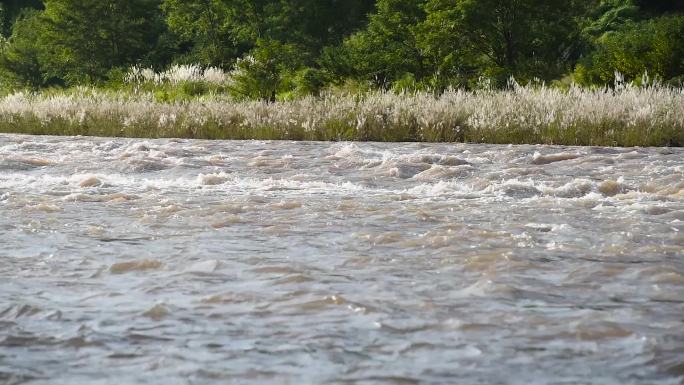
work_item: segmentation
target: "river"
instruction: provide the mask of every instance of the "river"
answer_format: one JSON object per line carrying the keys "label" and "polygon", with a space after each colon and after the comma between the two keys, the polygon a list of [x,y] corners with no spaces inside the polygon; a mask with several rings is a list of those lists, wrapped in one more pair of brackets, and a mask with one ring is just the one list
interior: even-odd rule
{"label": "river", "polygon": [[676,384],[684,383],[684,150],[672,148],[614,148],[429,144],[158,140],[0,135],[0,383],[59,384]]}

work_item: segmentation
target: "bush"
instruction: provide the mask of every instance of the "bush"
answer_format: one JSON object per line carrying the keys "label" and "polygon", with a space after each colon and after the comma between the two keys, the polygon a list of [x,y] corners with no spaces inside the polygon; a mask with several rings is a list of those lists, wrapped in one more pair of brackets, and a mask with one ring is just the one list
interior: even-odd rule
{"label": "bush", "polygon": [[296,95],[300,96],[315,95],[319,95],[324,86],[329,82],[327,74],[321,70],[309,67],[306,67],[296,72],[293,81],[295,89],[294,91]]}
{"label": "bush", "polygon": [[257,47],[248,55],[236,61],[235,69],[230,74],[234,96],[240,98],[266,100],[271,102],[275,101],[278,93],[292,91],[292,86],[288,81],[295,70],[301,67],[301,58],[296,47],[290,44],[284,44],[276,40],[258,40]]}

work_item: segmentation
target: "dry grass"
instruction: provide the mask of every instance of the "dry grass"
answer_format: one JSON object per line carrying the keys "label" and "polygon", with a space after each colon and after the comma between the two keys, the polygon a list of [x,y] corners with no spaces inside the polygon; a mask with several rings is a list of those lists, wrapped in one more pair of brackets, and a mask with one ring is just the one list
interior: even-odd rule
{"label": "dry grass", "polygon": [[386,141],[455,141],[501,143],[525,143],[622,146],[684,146],[684,90],[662,87],[625,87],[618,90],[572,88],[568,91],[544,87],[517,87],[506,91],[450,91],[438,96],[426,93],[396,95],[382,92],[354,96],[333,94],[274,103],[256,102],[237,102],[221,95],[203,96],[179,102],[160,102],[150,93],[136,94],[108,92],[82,88],[65,92],[37,94],[15,93],[0,100],[0,132],[27,133],[32,134],[229,139],[341,140]]}

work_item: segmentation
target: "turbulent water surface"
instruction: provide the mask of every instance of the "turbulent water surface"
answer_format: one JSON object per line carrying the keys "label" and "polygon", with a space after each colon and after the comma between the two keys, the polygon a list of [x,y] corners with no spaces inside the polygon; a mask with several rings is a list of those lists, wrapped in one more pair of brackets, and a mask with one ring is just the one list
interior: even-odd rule
{"label": "turbulent water surface", "polygon": [[416,144],[244,142],[70,138],[2,135],[0,139],[0,383],[61,384],[556,384],[680,384],[684,378],[684,153],[682,149],[586,148],[452,144]]}

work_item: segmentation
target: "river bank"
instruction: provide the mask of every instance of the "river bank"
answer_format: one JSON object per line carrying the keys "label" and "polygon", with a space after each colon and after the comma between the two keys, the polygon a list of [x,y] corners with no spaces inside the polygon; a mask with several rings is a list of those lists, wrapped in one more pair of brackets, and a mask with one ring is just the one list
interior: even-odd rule
{"label": "river bank", "polygon": [[462,142],[504,144],[539,144],[617,146],[684,146],[684,90],[655,86],[642,88],[629,86],[618,89],[594,89],[572,88],[567,90],[545,87],[515,87],[508,90],[450,91],[442,94],[373,92],[359,95],[330,94],[272,103],[253,101],[236,101],[225,95],[204,95],[192,98],[169,100],[153,92],[136,92],[112,91],[84,88],[38,93],[15,93],[0,99],[0,132],[7,133],[153,138],[223,139],[417,142]]}

